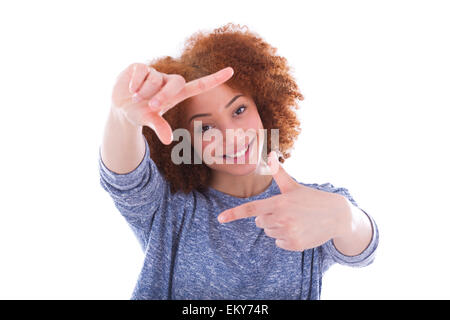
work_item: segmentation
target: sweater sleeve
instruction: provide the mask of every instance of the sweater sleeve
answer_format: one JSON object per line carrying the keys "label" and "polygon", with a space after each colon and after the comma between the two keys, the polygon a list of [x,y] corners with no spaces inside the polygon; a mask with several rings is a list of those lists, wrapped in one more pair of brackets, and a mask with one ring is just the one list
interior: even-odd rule
{"label": "sweater sleeve", "polygon": [[154,215],[161,211],[163,197],[168,195],[169,191],[169,187],[168,183],[159,171],[156,165],[150,157],[150,149],[147,140],[143,136],[145,143],[145,154],[139,165],[131,172],[124,174],[115,173],[106,167],[102,160],[99,147],[99,161],[100,183],[101,187],[109,193],[116,207],[129,224],[135,234],[143,249],[146,247]]}

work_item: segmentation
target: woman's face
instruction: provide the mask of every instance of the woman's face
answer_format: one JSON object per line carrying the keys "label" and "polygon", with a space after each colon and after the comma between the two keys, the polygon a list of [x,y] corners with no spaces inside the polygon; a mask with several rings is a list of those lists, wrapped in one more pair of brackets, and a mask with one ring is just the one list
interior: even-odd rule
{"label": "woman's face", "polygon": [[[263,125],[256,106],[252,98],[232,89],[226,85],[222,84],[206,92],[190,98],[186,101],[185,120],[184,127],[191,133],[191,142],[197,155],[202,155],[203,162],[212,169],[235,175],[246,175],[252,172],[258,167],[261,157],[264,139]],[[194,142],[197,137],[198,144]]]}

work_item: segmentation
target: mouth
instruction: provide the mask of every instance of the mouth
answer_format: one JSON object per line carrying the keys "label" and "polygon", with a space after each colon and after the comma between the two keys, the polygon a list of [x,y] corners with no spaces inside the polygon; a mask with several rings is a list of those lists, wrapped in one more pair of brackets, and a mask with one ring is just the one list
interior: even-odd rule
{"label": "mouth", "polygon": [[236,160],[241,157],[245,155],[246,156],[247,156],[251,146],[256,139],[255,137],[244,149],[236,153],[231,155],[226,155],[228,154],[223,155],[223,159],[225,159],[227,158]]}

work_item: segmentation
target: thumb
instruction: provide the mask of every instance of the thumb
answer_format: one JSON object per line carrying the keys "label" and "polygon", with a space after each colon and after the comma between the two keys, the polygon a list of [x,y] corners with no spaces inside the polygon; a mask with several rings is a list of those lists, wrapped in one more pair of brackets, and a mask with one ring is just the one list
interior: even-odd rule
{"label": "thumb", "polygon": [[147,121],[146,125],[150,127],[156,134],[160,140],[163,144],[168,145],[173,142],[173,133],[170,124],[161,116],[154,112],[149,112],[146,117]]}
{"label": "thumb", "polygon": [[278,156],[276,151],[272,151],[268,156],[268,163],[271,173],[277,184],[281,192],[282,193],[286,193],[299,188],[298,184],[284,169],[281,164],[278,160]]}

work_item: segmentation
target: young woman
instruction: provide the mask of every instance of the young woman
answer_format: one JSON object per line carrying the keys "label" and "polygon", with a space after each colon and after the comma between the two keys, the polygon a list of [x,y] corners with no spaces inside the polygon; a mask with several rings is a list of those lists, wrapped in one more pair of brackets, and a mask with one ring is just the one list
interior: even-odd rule
{"label": "young woman", "polygon": [[[112,198],[117,208],[132,228],[145,254],[145,260],[131,299],[320,299],[323,273],[334,263],[357,267],[366,266],[373,261],[378,243],[378,228],[373,218],[360,208],[345,187],[338,188],[329,183],[313,184],[298,182],[281,167],[300,132],[300,124],[293,109],[303,97],[289,71],[286,60],[276,54],[276,50],[255,34],[238,26],[229,24],[210,33],[198,32],[188,39],[180,58],[165,57],[156,59],[149,64],[133,63],[118,76],[112,95],[112,104],[99,153],[100,184]],[[179,142],[175,141],[172,128],[183,129],[191,135],[188,153],[185,148],[182,153],[192,160],[180,163],[173,160],[173,149]],[[212,161],[196,163],[194,158],[205,154],[208,149]],[[205,138],[209,131],[223,135]],[[237,133],[227,140],[227,129]],[[272,137],[273,132],[277,133],[278,143]],[[264,157],[266,148],[270,152],[268,158]],[[195,137],[201,137],[200,143],[195,143]]]}

